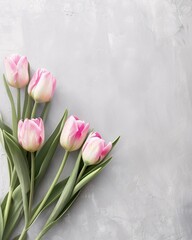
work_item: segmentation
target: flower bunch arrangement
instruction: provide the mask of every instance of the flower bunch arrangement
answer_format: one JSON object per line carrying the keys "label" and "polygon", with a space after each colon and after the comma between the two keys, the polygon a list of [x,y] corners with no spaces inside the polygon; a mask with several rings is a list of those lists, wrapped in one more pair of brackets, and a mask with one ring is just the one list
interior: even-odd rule
{"label": "flower bunch arrangement", "polygon": [[[0,240],[20,239],[19,240],[27,239],[27,233],[31,226],[42,212],[50,206],[52,208],[50,215],[35,240],[41,239],[59,220],[74,203],[82,189],[94,178],[99,174],[110,161],[112,157],[109,154],[119,139],[119,137],[112,142],[106,143],[99,133],[90,131],[90,125],[74,115],[68,116],[68,111],[66,110],[57,126],[49,137],[45,140],[45,130],[44,125],[48,114],[50,103],[55,91],[56,85],[56,80],[50,72],[45,69],[38,69],[31,78],[29,64],[26,56],[13,55],[5,59],[5,75],[3,75],[5,88],[11,105],[12,113],[12,127],[9,127],[0,116],[0,137],[1,143],[5,150],[8,166],[10,183],[8,192],[2,201],[0,207]],[[39,186],[40,181],[44,178],[51,161],[59,144],[64,148],[64,157],[54,178],[45,196],[34,206],[34,197]],[[78,151],[78,155],[70,175],[64,179],[60,179],[70,152]],[[18,236],[12,237],[13,233],[19,222],[24,217],[24,224],[22,232]],[[15,102],[12,93],[13,88],[17,91],[17,99]],[[39,117],[37,114],[37,107],[43,109]],[[24,91],[24,98],[23,103],[21,103],[21,91]]]}

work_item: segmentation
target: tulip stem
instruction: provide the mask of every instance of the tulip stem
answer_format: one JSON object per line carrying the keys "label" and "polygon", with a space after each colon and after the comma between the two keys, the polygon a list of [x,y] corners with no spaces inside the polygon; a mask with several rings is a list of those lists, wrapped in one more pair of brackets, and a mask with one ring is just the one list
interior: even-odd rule
{"label": "tulip stem", "polygon": [[31,175],[30,190],[29,205],[29,216],[31,216],[31,212],[33,200],[34,190],[34,186],[35,170],[35,159],[33,151],[31,154]]}
{"label": "tulip stem", "polygon": [[39,206],[33,215],[31,220],[29,224],[30,226],[33,223],[36,218],[40,213],[44,206],[44,205],[49,197],[56,184],[57,183],[60,176],[63,170],[67,159],[69,155],[69,151],[66,151],[63,159],[59,169],[49,189],[47,193],[43,199]]}
{"label": "tulip stem", "polygon": [[32,112],[31,117],[32,118],[34,118],[36,113],[38,103],[35,101]]}
{"label": "tulip stem", "polygon": [[18,88],[17,91],[17,112],[18,122],[20,120],[21,116],[21,107],[20,94],[20,88]]}
{"label": "tulip stem", "polygon": [[79,182],[87,166],[88,165],[84,163],[84,164],[81,170],[77,179],[77,184]]}

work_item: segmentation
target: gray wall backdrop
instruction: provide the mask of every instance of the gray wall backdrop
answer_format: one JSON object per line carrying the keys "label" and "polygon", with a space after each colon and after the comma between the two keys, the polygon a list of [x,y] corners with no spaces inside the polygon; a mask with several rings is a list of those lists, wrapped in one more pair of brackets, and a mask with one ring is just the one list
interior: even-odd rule
{"label": "gray wall backdrop", "polygon": [[[77,240],[81,239],[88,240],[192,240],[192,234],[192,0],[51,0],[28,1],[24,0],[10,1],[0,0],[0,75],[4,72],[3,61],[4,57],[13,53],[27,55],[33,71],[39,67],[45,67],[53,73],[57,79],[57,88],[47,124],[47,136],[52,131],[66,107],[70,109],[70,113],[74,114],[87,121],[109,141],[119,135],[123,137],[114,152],[114,159],[101,175],[90,184],[82,193],[76,204],[57,226],[46,235],[45,240],[59,240],[64,239]],[[43,196],[52,180],[62,158],[63,150],[59,148],[47,177],[43,182],[42,190],[38,192],[37,200]],[[0,200],[8,190],[8,177],[5,156],[1,148],[0,153]],[[6,121],[10,123],[11,109],[1,80],[0,85],[0,110],[3,114]],[[39,218],[30,231],[30,239],[34,240],[50,211],[48,211]],[[67,167],[62,176],[67,176],[74,163],[72,159],[68,161]]]}

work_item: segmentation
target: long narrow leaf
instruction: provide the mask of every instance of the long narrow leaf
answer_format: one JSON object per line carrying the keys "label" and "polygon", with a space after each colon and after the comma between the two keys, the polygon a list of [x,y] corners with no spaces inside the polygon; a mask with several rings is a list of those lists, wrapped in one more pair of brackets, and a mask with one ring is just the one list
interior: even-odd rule
{"label": "long narrow leaf", "polygon": [[23,191],[26,193],[28,192],[30,183],[29,170],[26,163],[26,159],[25,159],[23,154],[18,145],[15,141],[13,137],[9,134],[5,132],[4,133],[4,137],[9,149],[12,156],[12,160],[14,161],[14,165],[17,172],[18,177],[21,185],[21,188],[25,190]]}
{"label": "long narrow leaf", "polygon": [[20,219],[22,215],[23,211],[22,197],[21,188],[19,185],[14,191],[12,197],[12,202],[8,217],[5,229],[4,230],[3,236],[3,240],[9,240],[12,233],[12,232]]}
{"label": "long narrow leaf", "polygon": [[66,110],[61,120],[52,134],[37,154],[36,157],[36,168],[35,172],[36,180],[36,184],[38,183],[44,174],[55,152],[59,142],[60,132],[61,134],[62,129],[67,117],[67,110]]}
{"label": "long narrow leaf", "polygon": [[[13,169],[12,163],[10,159],[10,157],[8,153],[7,154],[7,160],[8,166],[9,176],[9,180],[11,183],[12,171],[12,167]],[[3,132],[0,128],[0,143],[1,143],[3,148],[6,150],[4,139]]]}
{"label": "long narrow leaf", "polygon": [[62,210],[60,214],[56,219],[57,220],[55,220],[50,223],[45,227],[43,229],[39,235],[38,236],[39,238],[38,239],[44,235],[46,235],[44,234],[50,230],[48,229],[51,229],[60,219],[70,208],[73,204],[79,195],[79,192],[75,194],[66,205]]}
{"label": "long narrow leaf", "polygon": [[27,194],[29,190],[30,183],[29,170],[27,166],[26,160],[22,152],[19,147],[17,142],[15,141],[13,136],[5,132],[4,133],[5,141],[6,141],[13,159],[14,164],[17,174],[18,178],[20,183],[22,196],[24,213],[25,215],[25,220],[28,221],[28,213],[29,215],[28,209],[28,205]]}
{"label": "long narrow leaf", "polygon": [[3,130],[4,130],[9,133],[12,134],[12,131],[10,127],[8,126],[0,119],[0,129]]}
{"label": "long narrow leaf", "polygon": [[77,175],[78,173],[81,160],[81,150],[80,152],[76,162],[72,172],[66,184],[58,201],[49,218],[46,224],[48,224],[56,219],[64,207],[65,207],[69,200],[72,194],[73,190],[75,186]]}
{"label": "long narrow leaf", "polygon": [[16,136],[17,136],[17,117],[16,113],[15,106],[12,94],[10,90],[6,80],[5,75],[3,75],[4,83],[6,90],[8,96],[11,104],[12,114],[13,131],[13,135]]}
{"label": "long narrow leaf", "polygon": [[[68,178],[67,178],[63,180],[57,184],[55,186],[53,190],[50,195],[41,211],[39,213],[37,217],[36,218],[47,208],[59,198],[67,182]],[[42,201],[40,201],[38,205],[34,208],[33,213],[34,214],[40,205]],[[29,224],[31,225],[35,220],[34,218],[34,221]]]}
{"label": "long narrow leaf", "polygon": [[87,184],[95,177],[99,174],[98,173],[103,169],[101,167],[99,168],[94,171],[93,171],[82,179],[75,187],[73,192],[73,196],[75,194],[82,188]]}
{"label": "long narrow leaf", "polygon": [[2,236],[3,238],[3,235],[4,223],[3,218],[3,214],[1,206],[0,207],[0,240],[3,240]]}

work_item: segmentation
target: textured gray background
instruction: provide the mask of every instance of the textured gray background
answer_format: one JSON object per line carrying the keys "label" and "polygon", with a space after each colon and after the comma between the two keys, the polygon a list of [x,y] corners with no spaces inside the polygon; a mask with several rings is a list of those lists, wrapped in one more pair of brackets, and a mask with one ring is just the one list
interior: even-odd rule
{"label": "textured gray background", "polygon": [[[75,205],[63,220],[46,235],[45,239],[96,240],[166,240],[192,240],[192,234],[192,52],[192,0],[56,0],[52,1],[44,0],[30,0],[4,1],[0,0],[0,73],[3,73],[3,58],[7,55],[14,53],[27,55],[33,70],[39,67],[45,67],[51,71],[57,79],[57,90],[52,105],[50,117],[47,123],[47,136],[59,120],[65,107],[69,108],[71,112],[86,120],[108,140],[114,139],[118,135],[122,136],[119,146],[115,149],[113,162],[106,168],[104,172],[85,189]],[[7,168],[4,153],[1,149],[0,162],[0,200],[8,189]],[[57,154],[47,177],[42,184],[43,190],[38,193],[38,197],[43,196],[52,180],[62,157],[63,152],[60,148]],[[0,108],[6,121],[10,124],[10,109],[2,81],[0,87]],[[30,240],[34,239],[49,213],[45,212],[34,225],[30,232]],[[74,163],[72,159],[68,161],[67,168],[62,176],[66,176]]]}

